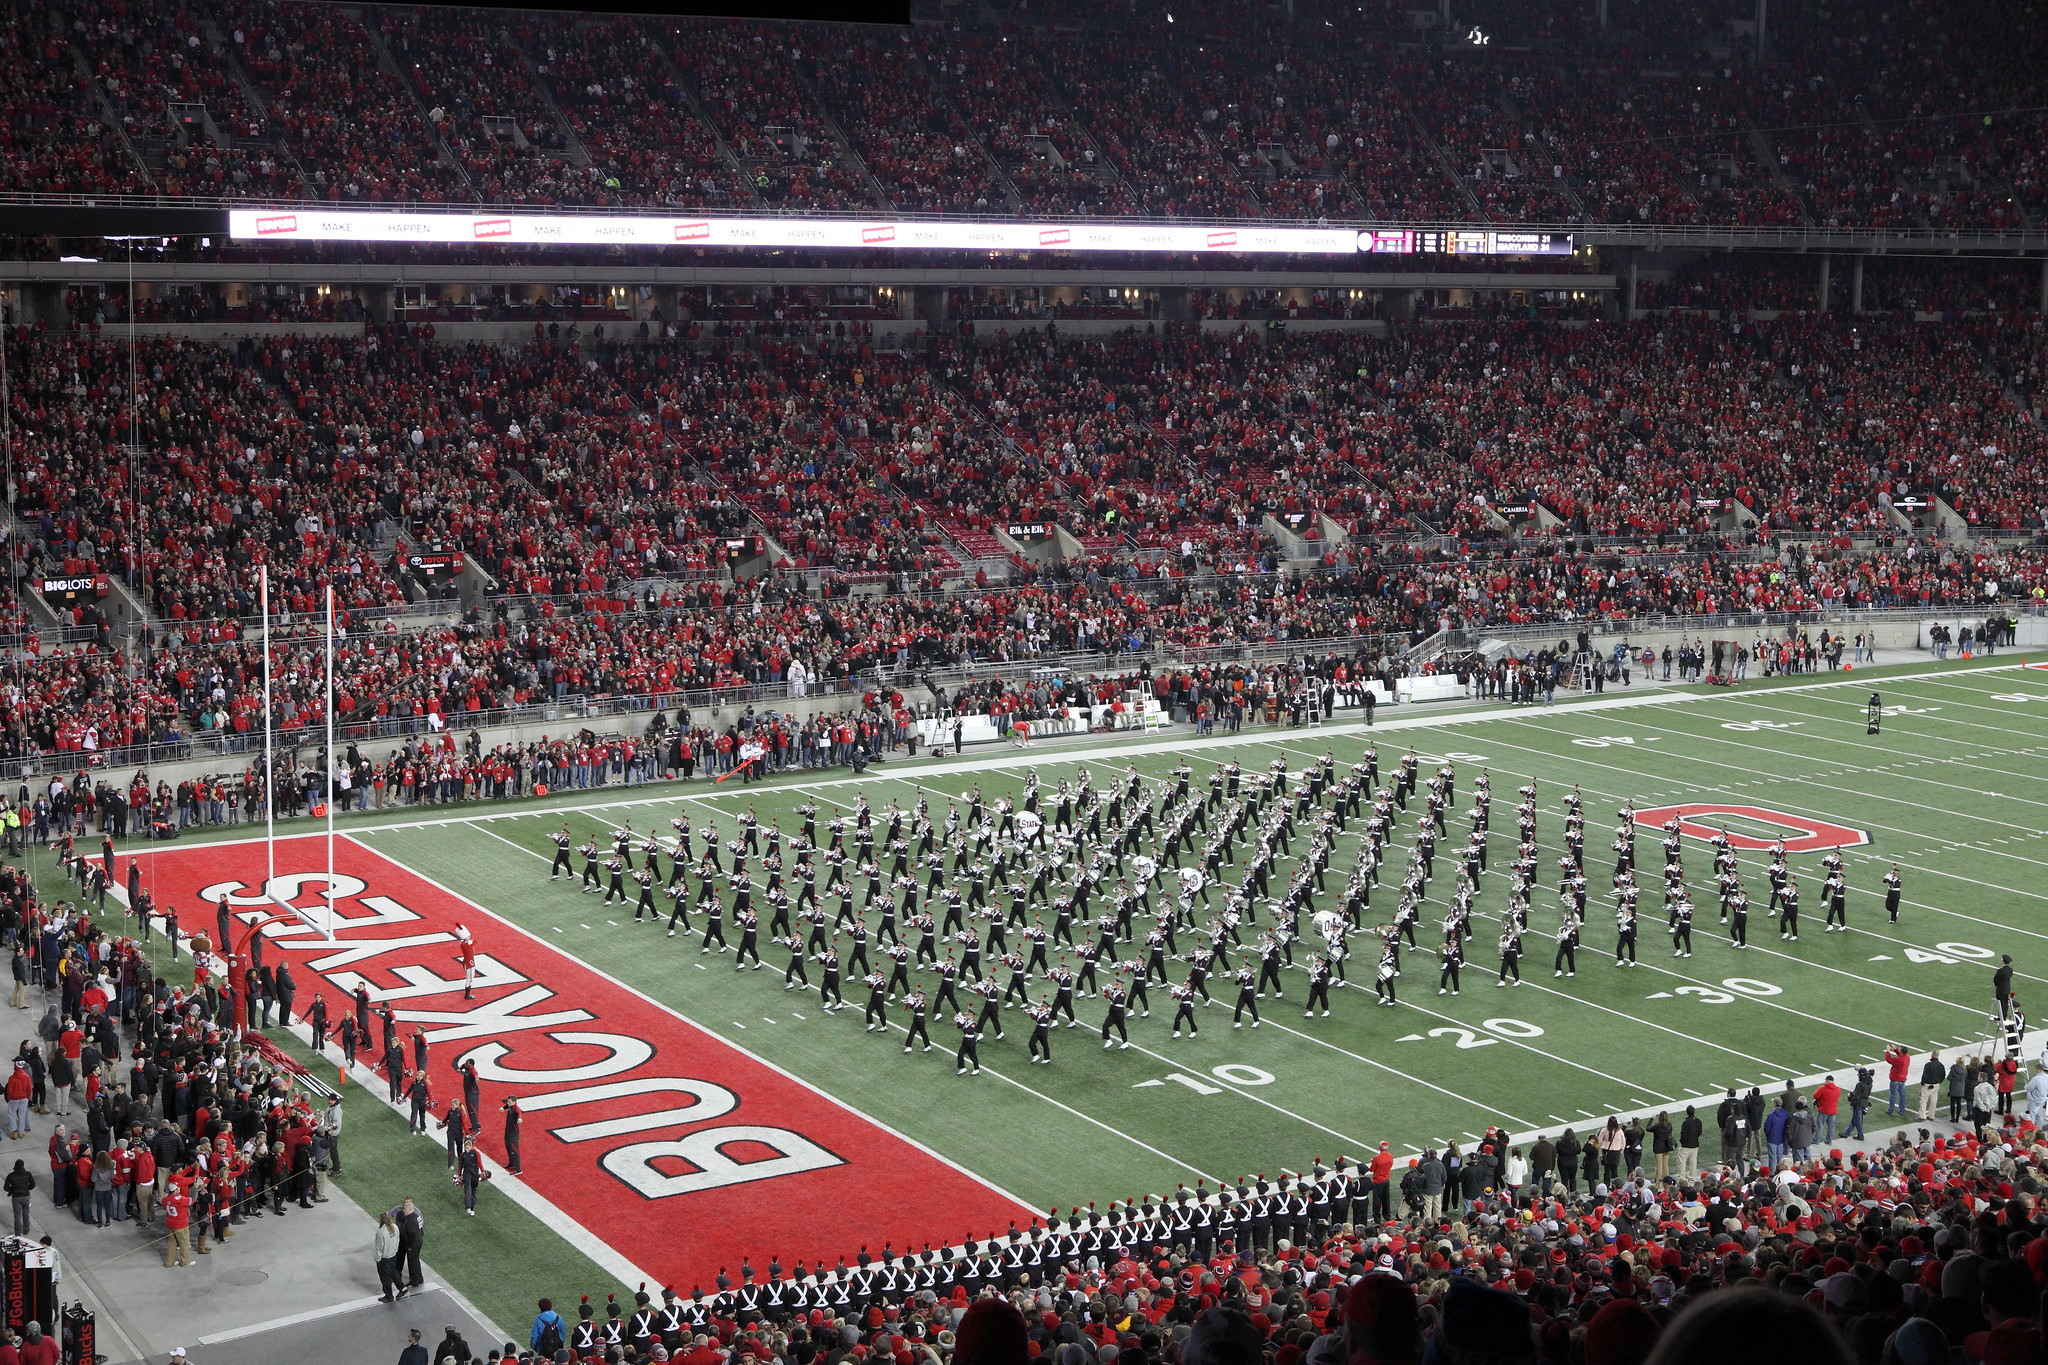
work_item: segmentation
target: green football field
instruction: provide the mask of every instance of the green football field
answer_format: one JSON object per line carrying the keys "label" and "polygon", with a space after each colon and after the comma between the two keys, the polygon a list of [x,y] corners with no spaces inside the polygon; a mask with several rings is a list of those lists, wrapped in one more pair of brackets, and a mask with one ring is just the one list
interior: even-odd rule
{"label": "green football field", "polygon": [[[1210,763],[1233,759],[1254,774],[1283,752],[1295,777],[1328,748],[1344,773],[1367,743],[1363,725],[1000,750],[754,784],[660,784],[486,805],[410,808],[345,818],[362,842],[1035,1206],[1086,1204],[1370,1153],[1385,1139],[1401,1154],[1501,1125],[1520,1136],[1718,1096],[1726,1087],[1850,1077],[1896,1041],[1917,1054],[1985,1037],[1996,956],[2012,953],[2022,1002],[2048,984],[2048,674],[2001,659],[1753,682],[1735,688],[1635,689],[1550,708],[1382,711],[1374,730],[1385,783],[1405,749],[1458,765],[1458,800],[1393,1010],[1373,1006],[1374,941],[1354,940],[1350,988],[1334,991],[1331,1017],[1304,1018],[1305,972],[1286,972],[1286,998],[1261,1000],[1262,1027],[1231,1028],[1235,983],[1217,980],[1197,1038],[1171,1038],[1172,1001],[1155,985],[1149,1018],[1132,1018],[1130,1049],[1101,1049],[1101,1001],[1078,1000],[1081,1027],[1056,1029],[1052,1066],[1027,1065],[1022,1013],[1006,1011],[1007,1039],[983,1042],[981,1077],[955,1077],[952,1026],[935,1018],[929,1054],[862,1029],[863,988],[849,981],[845,1012],[821,1014],[815,994],[783,990],[784,950],[764,943],[765,970],[735,974],[730,959],[651,929],[548,875],[553,833],[567,816],[577,841],[622,822],[663,832],[681,811],[730,837],[746,807],[794,834],[807,792],[827,813],[864,792],[877,812],[927,791],[941,820],[948,799],[978,783],[986,796],[1018,795],[1028,766],[1048,790],[1086,765],[1102,787],[1131,765],[1160,780],[1185,756],[1203,792]],[[1675,958],[1664,928],[1657,829],[1646,822],[1638,842],[1642,932],[1636,969],[1615,968],[1609,839],[1624,802],[1645,811],[1683,803],[1748,813],[1702,820],[1766,839],[1815,819],[1863,832],[1868,842],[1845,849],[1850,933],[1822,933],[1820,849],[1790,859],[1804,893],[1798,942],[1780,940],[1758,851],[1739,854],[1753,906],[1748,950],[1733,950],[1718,922],[1708,846],[1688,840],[1685,862],[1698,910],[1691,958]],[[1461,995],[1439,995],[1433,948],[1469,820],[1471,781],[1483,767],[1493,775],[1492,870],[1484,877]],[[1496,987],[1494,944],[1515,840],[1516,788],[1538,783],[1541,864],[1520,987]],[[1576,785],[1585,798],[1589,915],[1575,978],[1551,975],[1564,795]],[[1408,814],[1374,899],[1373,920],[1390,915],[1415,813]],[[1361,821],[1337,845],[1328,904],[1356,859]],[[1905,881],[1900,921],[1886,922],[1881,877],[1896,862]],[[1881,735],[1866,734],[1866,697],[1875,686],[1887,705]],[[527,1289],[473,1294],[513,1304]],[[562,1273],[541,1256],[535,1274]]]}
{"label": "green football field", "polygon": [[[1461,796],[1446,851],[1462,842],[1472,776],[1483,766],[1494,775],[1493,857],[1460,997],[1438,997],[1432,957],[1407,954],[1398,1010],[1373,1008],[1366,944],[1329,1019],[1302,1019],[1303,972],[1257,1030],[1228,1026],[1232,990],[1217,986],[1199,1038],[1169,1038],[1170,1003],[1156,987],[1151,1018],[1135,1020],[1129,1051],[1099,1047],[1100,1003],[1081,1001],[1082,1028],[1059,1030],[1052,1067],[1025,1065],[1023,1028],[984,1046],[981,1080],[955,1078],[948,1027],[933,1027],[941,1047],[911,1055],[863,1030],[857,1008],[828,1017],[782,986],[783,950],[767,948],[768,970],[737,975],[694,942],[639,929],[547,873],[560,813],[415,814],[367,837],[379,851],[450,886],[945,1155],[1037,1206],[1101,1200],[1369,1151],[1388,1138],[1397,1152],[1477,1134],[1490,1122],[1523,1133],[1868,1062],[1895,1040],[1917,1050],[1983,1037],[1991,1004],[1989,960],[2012,952],[2021,998],[2048,979],[2048,889],[2048,674],[1957,669],[1890,682],[1875,672],[1722,691],[1643,693],[1486,719],[1385,713],[1375,731],[1385,775],[1406,745],[1458,764]],[[1662,928],[1654,830],[1645,829],[1641,967],[1614,969],[1608,841],[1624,801],[1643,809],[1686,802],[1741,803],[1864,829],[1870,843],[1846,851],[1852,934],[1821,933],[1819,852],[1791,860],[1805,892],[1800,941],[1783,943],[1764,913],[1763,854],[1741,855],[1755,904],[1748,950],[1734,951],[1719,931],[1704,844],[1686,860],[1700,909],[1693,958],[1675,960]],[[1200,788],[1210,763],[1233,759],[1254,773],[1285,752],[1295,773],[1329,747],[1343,769],[1365,748],[1361,727],[1256,730],[1199,741],[1002,752],[745,788],[609,789],[571,825],[578,838],[629,817],[643,831],[686,809],[729,837],[747,806],[794,833],[805,791],[847,807],[862,790],[875,808],[966,791],[1016,795],[1028,765],[1048,788],[1088,764],[1102,784],[1129,764],[1162,779],[1187,755]],[[1586,798],[1591,903],[1578,976],[1565,982],[1549,971],[1557,898],[1538,893],[1521,988],[1495,988],[1493,943],[1514,839],[1515,788],[1538,782],[1544,887],[1555,887],[1565,793],[1575,784]],[[1899,924],[1886,922],[1880,878],[1893,861],[1906,879]],[[1441,861],[1419,937],[1427,947],[1454,878]],[[1864,733],[1868,686],[1881,684],[1889,712],[1879,737]],[[1348,872],[1359,844],[1354,821],[1332,866]]]}

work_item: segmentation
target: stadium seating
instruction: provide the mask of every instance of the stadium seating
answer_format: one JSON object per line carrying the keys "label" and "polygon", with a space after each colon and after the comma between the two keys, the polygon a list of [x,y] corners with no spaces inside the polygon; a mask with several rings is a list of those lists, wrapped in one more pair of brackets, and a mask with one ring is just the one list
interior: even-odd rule
{"label": "stadium seating", "polygon": [[[1566,328],[1510,319],[1283,339],[1176,329],[1049,341],[1040,334],[935,340],[918,354],[876,352],[863,337],[792,329],[783,339],[503,349],[396,335],[140,345],[142,446],[165,456],[133,463],[107,397],[128,373],[126,347],[91,334],[14,331],[9,355],[27,569],[105,570],[141,586],[175,645],[140,674],[116,669],[65,719],[91,653],[47,648],[18,666],[17,739],[49,750],[226,727],[253,704],[247,635],[262,563],[286,619],[316,612],[326,582],[367,632],[342,661],[351,721],[384,725],[547,698],[558,681],[577,694],[773,683],[796,657],[818,678],[914,650],[920,661],[1030,655],[1072,647],[1071,622],[1093,615],[1112,638],[1186,647],[1236,639],[1319,639],[1473,624],[1838,607],[1966,607],[2048,582],[2039,551],[1911,545],[1883,508],[1886,497],[1934,488],[1978,528],[2037,531],[2048,494],[2033,403],[2045,367],[2041,323],[2019,312],[1932,323],[1800,313],[1735,327],[1682,309],[1636,322]],[[375,622],[404,597],[390,558],[398,536],[464,549],[507,596],[532,603],[526,624],[466,639]],[[1011,564],[1011,585],[932,598],[790,599],[788,589],[716,585],[725,535],[771,536],[785,565],[935,587],[981,563]],[[1282,599],[1216,580],[1190,595],[1173,582],[1189,571],[1270,568],[1279,549],[1262,528],[1269,513],[1316,533],[1327,516],[1358,542],[1299,541],[1322,565]],[[1054,520],[1081,540],[1083,560],[1048,572],[1012,559],[990,528],[1019,520]],[[1534,498],[1577,534],[1634,539],[1599,551],[1535,532],[1510,540],[1493,504]],[[1707,492],[1746,503],[1757,526],[1727,542],[1696,503]],[[1758,539],[1814,546],[1791,561],[1726,548]],[[671,583],[664,612],[624,609],[646,580]]]}
{"label": "stadium seating", "polygon": [[139,192],[148,188],[140,166],[109,127],[94,80],[73,65],[67,33],[55,23],[58,16],[46,7],[12,0],[4,7],[6,22],[0,45],[0,170],[6,189],[80,193]]}
{"label": "stadium seating", "polygon": [[427,124],[421,106],[393,68],[383,63],[378,42],[362,24],[335,6],[280,3],[276,0],[229,0],[219,15],[222,26],[232,30],[239,63],[269,107],[279,150],[304,170],[299,196],[320,200],[449,202],[468,198],[468,181],[460,166],[440,156],[438,136]]}
{"label": "stadium seating", "polygon": [[[1940,43],[1920,41],[1921,9],[1888,14],[1846,38],[1808,6],[1775,17],[1767,61],[1759,65],[1691,18],[1643,10],[1604,38],[1580,23],[1500,5],[1526,45],[1394,47],[1404,13],[1347,14],[1347,24],[1387,25],[1333,45],[1304,10],[1291,30],[1264,11],[1216,5],[1115,17],[1082,9],[1053,25],[925,23],[906,33],[840,26],[369,10],[238,0],[196,10],[145,0],[51,35],[37,12],[17,5],[3,189],[150,188],[174,195],[923,211],[1797,226],[2016,232],[2048,213],[2036,27],[1991,13],[1946,16]],[[203,105],[219,136],[172,124],[171,105]]]}

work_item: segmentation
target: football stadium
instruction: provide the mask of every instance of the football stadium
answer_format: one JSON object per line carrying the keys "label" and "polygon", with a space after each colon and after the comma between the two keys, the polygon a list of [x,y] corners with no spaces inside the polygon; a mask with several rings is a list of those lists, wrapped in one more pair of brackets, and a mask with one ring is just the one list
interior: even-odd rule
{"label": "football stadium", "polygon": [[2048,979],[2048,105],[2039,7],[1473,0],[1428,5],[915,0],[904,10],[608,13],[275,0],[8,7],[0,132],[0,442],[6,466],[0,885],[13,974],[0,1362],[601,1362],[635,1365],[1691,1365],[1770,1340],[1821,1362],[2040,1365],[2048,1270],[2048,1052],[2028,1021]]}

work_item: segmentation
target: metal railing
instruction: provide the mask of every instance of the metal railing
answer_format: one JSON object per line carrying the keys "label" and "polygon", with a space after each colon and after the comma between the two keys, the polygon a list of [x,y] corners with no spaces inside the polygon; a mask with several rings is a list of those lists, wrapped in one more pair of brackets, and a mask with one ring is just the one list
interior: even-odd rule
{"label": "metal railing", "polygon": [[2009,597],[1975,604],[1936,603],[1904,608],[1822,607],[1798,611],[1738,612],[1699,614],[1656,614],[1619,618],[1597,618],[1518,625],[1451,627],[1430,638],[1446,649],[1472,648],[1489,639],[1512,643],[1548,643],[1573,639],[1582,628],[1595,636],[1624,636],[1651,631],[1690,630],[1706,634],[1719,630],[1754,632],[1823,624],[1912,624],[1932,618],[1980,619],[1996,611],[2025,616],[2034,609],[2027,598]]}

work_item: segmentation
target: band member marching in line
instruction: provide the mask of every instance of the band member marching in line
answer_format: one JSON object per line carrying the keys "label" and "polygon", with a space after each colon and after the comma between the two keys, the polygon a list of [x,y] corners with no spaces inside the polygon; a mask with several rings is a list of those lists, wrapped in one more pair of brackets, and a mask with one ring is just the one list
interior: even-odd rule
{"label": "band member marching in line", "polygon": [[1670,931],[1674,945],[1674,957],[1689,958],[1692,954],[1692,924],[1694,908],[1689,896],[1681,889],[1672,909],[1670,924]]}
{"label": "band member marching in line", "polygon": [[1796,878],[1788,873],[1784,878],[1782,887],[1776,894],[1780,912],[1780,925],[1781,939],[1797,941],[1799,890]]}
{"label": "band member marching in line", "polygon": [[1576,951],[1579,944],[1580,922],[1568,904],[1563,912],[1556,938],[1557,947],[1554,959],[1554,977],[1576,977]]}

